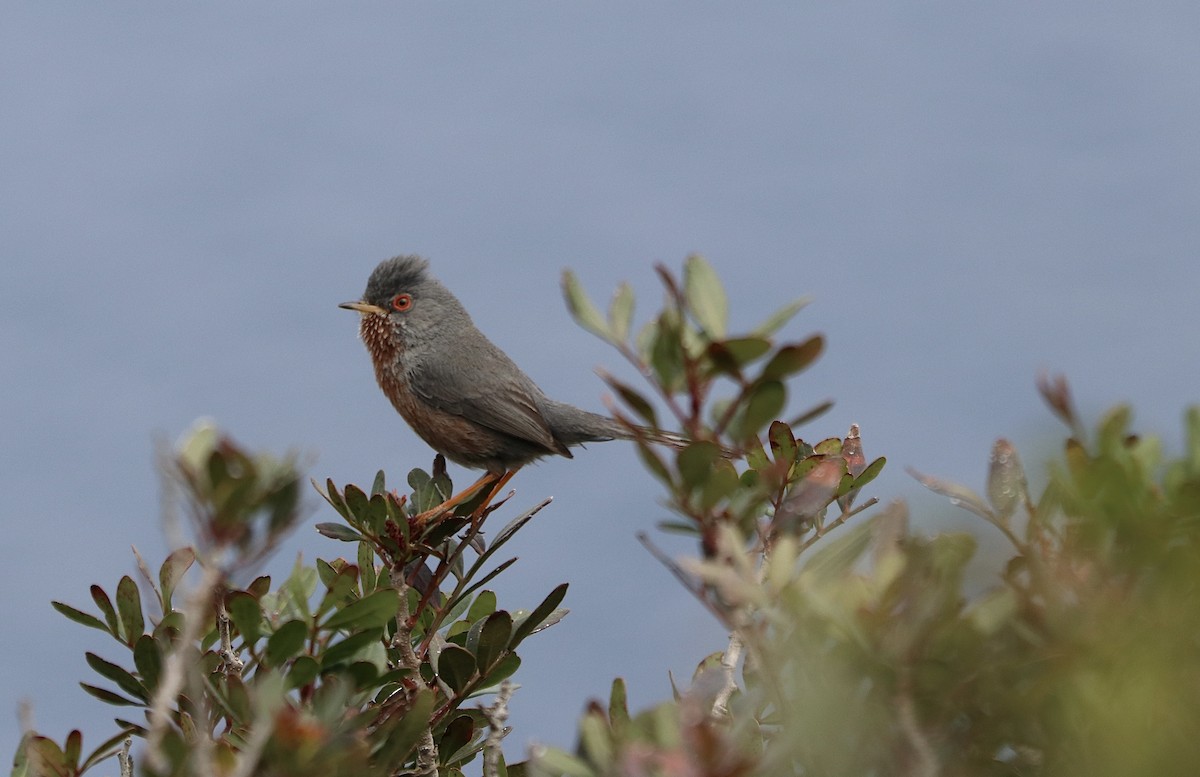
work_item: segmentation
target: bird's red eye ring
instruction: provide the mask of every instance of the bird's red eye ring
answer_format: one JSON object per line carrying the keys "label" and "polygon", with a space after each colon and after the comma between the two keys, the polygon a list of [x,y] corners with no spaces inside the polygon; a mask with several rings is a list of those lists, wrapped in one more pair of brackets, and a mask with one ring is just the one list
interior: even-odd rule
{"label": "bird's red eye ring", "polygon": [[404,312],[408,310],[412,307],[413,300],[411,295],[406,293],[402,293],[394,296],[391,301],[391,305],[393,309],[399,312]]}

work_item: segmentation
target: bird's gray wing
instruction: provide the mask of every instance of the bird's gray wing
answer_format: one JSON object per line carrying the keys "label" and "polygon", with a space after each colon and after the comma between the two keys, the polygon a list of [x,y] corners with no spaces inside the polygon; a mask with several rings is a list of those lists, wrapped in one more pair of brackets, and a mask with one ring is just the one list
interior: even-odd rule
{"label": "bird's gray wing", "polygon": [[540,389],[505,355],[488,342],[485,347],[463,349],[454,359],[423,360],[420,368],[408,372],[409,385],[416,395],[438,409],[461,416],[475,423],[544,447],[547,451],[570,455],[563,443],[556,439],[539,406]]}

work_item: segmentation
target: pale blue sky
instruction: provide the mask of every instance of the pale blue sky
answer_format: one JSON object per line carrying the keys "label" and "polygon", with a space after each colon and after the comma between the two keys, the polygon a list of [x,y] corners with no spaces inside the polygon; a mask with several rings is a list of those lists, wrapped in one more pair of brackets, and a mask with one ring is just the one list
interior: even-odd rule
{"label": "pale blue sky", "polygon": [[[612,352],[570,323],[557,289],[562,268],[573,267],[598,299],[626,278],[640,291],[642,314],[658,301],[651,265],[702,251],[728,282],[735,323],[748,325],[800,294],[816,299],[785,334],[826,333],[829,355],[795,383],[796,408],[833,396],[838,406],[803,434],[820,439],[860,423],[868,455],[892,461],[872,490],[881,498],[910,497],[929,530],[959,524],[902,472],[905,465],[980,485],[991,440],[1006,434],[1036,463],[1051,424],[1032,387],[1040,367],[1067,372],[1088,415],[1121,400],[1136,402],[1141,426],[1177,443],[1181,408],[1198,399],[1200,261],[1200,9],[1193,3],[1134,3],[615,3],[299,4],[7,3],[0,11],[0,472],[5,540],[0,546],[0,752],[13,752],[17,698],[32,698],[39,728],[58,736],[81,724],[91,745],[107,734],[113,710],[81,693],[84,648],[122,659],[117,647],[54,614],[49,599],[88,604],[87,584],[110,586],[134,568],[128,544],[161,558],[153,442],[209,415],[249,446],[310,451],[315,477],[366,483],[381,466],[397,481],[432,457],[378,394],[351,315],[335,305],[358,294],[376,261],[397,253],[422,252],[487,333],[555,397],[598,410],[603,390],[593,368],[624,369]],[[630,447],[613,442],[521,472],[513,509],[556,497],[515,544],[522,559],[498,587],[503,607],[531,607],[558,582],[571,581],[569,619],[526,643],[509,753],[534,740],[570,746],[580,708],[622,674],[638,707],[668,697],[667,669],[684,678],[703,655],[722,646],[721,634],[633,538],[666,515]],[[346,551],[304,527],[272,564]]]}

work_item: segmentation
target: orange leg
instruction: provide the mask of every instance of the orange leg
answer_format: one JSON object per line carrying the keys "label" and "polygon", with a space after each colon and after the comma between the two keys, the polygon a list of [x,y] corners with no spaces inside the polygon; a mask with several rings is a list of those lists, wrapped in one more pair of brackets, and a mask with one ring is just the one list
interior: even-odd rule
{"label": "orange leg", "polygon": [[419,523],[423,523],[434,517],[450,512],[459,505],[475,496],[486,487],[491,486],[491,490],[484,504],[490,503],[515,473],[515,469],[498,476],[490,472],[486,473],[473,484],[440,504],[415,516],[415,520]]}

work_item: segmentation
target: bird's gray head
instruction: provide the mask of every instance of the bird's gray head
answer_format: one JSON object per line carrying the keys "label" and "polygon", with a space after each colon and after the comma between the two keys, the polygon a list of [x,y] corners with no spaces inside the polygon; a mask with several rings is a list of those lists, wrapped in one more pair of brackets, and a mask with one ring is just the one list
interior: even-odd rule
{"label": "bird's gray head", "polygon": [[370,275],[362,300],[343,303],[342,307],[359,311],[364,317],[362,331],[364,338],[389,338],[402,350],[420,350],[443,331],[452,330],[461,322],[470,319],[456,297],[428,272],[428,261],[416,255],[401,255],[381,262]]}

